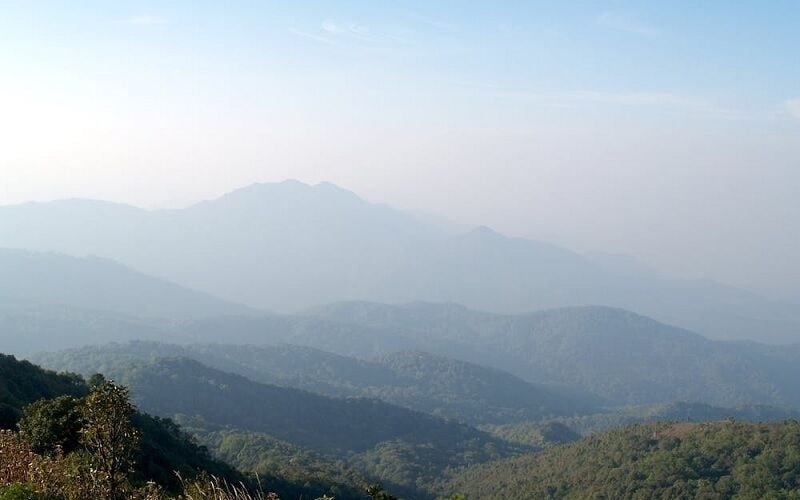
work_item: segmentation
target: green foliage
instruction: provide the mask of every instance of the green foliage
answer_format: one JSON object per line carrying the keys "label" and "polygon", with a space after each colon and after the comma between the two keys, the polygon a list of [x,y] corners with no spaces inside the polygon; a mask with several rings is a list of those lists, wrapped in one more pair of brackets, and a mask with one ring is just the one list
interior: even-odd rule
{"label": "green foliage", "polygon": [[[363,475],[345,464],[343,460],[325,456],[274,438],[262,433],[225,430],[213,432],[199,432],[198,439],[215,451],[215,455],[239,469],[257,475],[261,484],[270,491],[281,491],[283,496],[291,498],[307,498],[312,494],[322,492],[334,498],[357,500],[365,497],[359,486],[367,483]],[[282,481],[284,485],[277,485],[275,481]]]}
{"label": "green foliage", "polygon": [[12,356],[0,354],[0,428],[13,429],[21,416],[21,410],[23,406],[44,398],[52,398],[64,395],[80,397],[86,394],[87,390],[80,376],[71,374],[59,374],[45,370],[26,361],[20,361]]}
{"label": "green foliage", "polygon": [[387,491],[383,489],[381,485],[376,484],[367,486],[366,493],[371,500],[398,500],[398,498],[394,496]]}
{"label": "green foliage", "polygon": [[56,452],[68,453],[76,449],[79,443],[78,436],[83,426],[82,400],[71,396],[61,396],[51,400],[42,399],[23,408],[22,417],[18,425],[21,436],[28,442],[35,453],[42,454],[52,454]]}
{"label": "green foliage", "polygon": [[483,429],[498,437],[510,442],[525,445],[544,448],[567,443],[575,441],[581,438],[581,435],[571,428],[562,423],[554,421],[547,422],[525,422],[514,424],[508,424],[496,426],[482,426]]}
{"label": "green foliage", "polygon": [[[800,408],[800,386],[792,382],[800,377],[800,348],[794,346],[775,347],[750,343],[716,342],[626,311],[600,307],[559,309],[515,316],[480,313],[451,305],[415,304],[395,307],[376,304],[348,304],[331,306],[319,312],[321,317],[226,318],[189,324],[172,333],[216,341],[255,343],[291,342],[358,358],[409,349],[424,351],[503,370],[541,389],[543,385],[563,398],[566,387],[577,396],[566,398],[606,406],[652,404],[667,401],[699,401],[726,407],[761,404]],[[269,361],[258,363],[259,350],[248,353],[248,349],[216,353],[212,347],[186,352],[165,353],[143,347],[141,355],[149,357],[174,356],[193,357],[214,367],[268,383],[290,384],[330,395],[363,395],[375,390],[374,395],[426,411],[458,411],[447,415],[463,415],[479,404],[458,409],[461,402],[469,404],[492,392],[442,384],[432,378],[432,388],[403,389],[402,378],[414,383],[413,376],[396,377],[388,365],[364,363],[348,368],[340,359],[299,353],[282,365],[278,351],[274,355],[278,369],[270,370]],[[502,399],[487,399],[487,409],[479,411],[479,423],[506,423],[528,419],[524,412],[532,410],[525,400],[509,405],[504,416]],[[53,368],[81,370],[83,352],[76,352],[69,364],[55,356],[43,359]],[[417,373],[413,363],[397,363],[397,367],[409,367],[409,374]],[[549,409],[540,416],[556,416]]]}
{"label": "green foliage", "polygon": [[101,491],[104,498],[110,500],[121,498],[124,492],[121,487],[133,466],[135,453],[140,440],[140,435],[131,422],[135,409],[131,402],[128,389],[108,381],[93,388],[81,407],[84,424],[80,431],[80,442],[91,455],[92,470],[96,472],[97,481],[102,484]]}
{"label": "green foliage", "polygon": [[89,388],[93,389],[100,386],[106,382],[105,376],[99,373],[94,373],[87,379],[86,383]]}
{"label": "green foliage", "polygon": [[370,397],[415,410],[472,424],[513,422],[579,414],[595,409],[592,405],[549,388],[528,383],[507,373],[474,364],[420,352],[398,352],[371,361],[338,355],[307,347],[287,345],[271,346],[199,345],[182,346],[149,342],[130,343],[88,347],[40,356],[41,360],[54,367],[74,370],[86,374],[99,370],[108,372],[133,363],[162,358],[190,358],[216,369],[241,375],[258,382],[298,388],[334,397]]}
{"label": "green foliage", "polygon": [[[74,469],[89,469],[90,463],[85,452],[74,448],[81,436],[80,431],[85,423],[82,411],[76,418],[75,411],[81,409],[83,398],[90,392],[81,378],[71,375],[62,375],[42,369],[24,361],[19,361],[12,357],[0,355],[0,394],[4,394],[9,404],[0,404],[0,416],[8,414],[8,427],[16,427],[19,422],[23,433],[19,440],[25,446],[50,455],[56,445],[61,445],[67,460],[63,463]],[[169,492],[176,493],[182,486],[175,472],[179,472],[184,478],[192,479],[206,472],[231,483],[247,482],[247,478],[229,466],[211,457],[207,449],[198,445],[193,439],[170,420],[157,418],[138,412],[130,415],[132,425],[142,438],[134,457],[132,480],[137,484],[143,484],[154,479]],[[104,378],[95,376],[95,381],[104,383]],[[54,400],[39,399],[43,395]]]}
{"label": "green foliage", "polygon": [[755,499],[767,498],[800,499],[800,422],[790,421],[781,424],[711,423],[643,424],[593,436],[572,444],[553,448],[539,454],[507,459],[462,470],[440,486],[443,491],[463,491],[468,499],[493,500],[519,500],[533,498],[574,499],[593,498],[636,499],[654,498],[671,499],[694,498],[722,499],[726,498]]}
{"label": "green foliage", "polygon": [[[247,434],[262,434],[318,454],[334,458],[360,470],[365,476],[383,481],[395,491],[416,495],[438,474],[447,469],[518,453],[519,449],[466,425],[433,417],[371,399],[333,399],[294,389],[258,384],[242,377],[217,371],[190,360],[175,359],[117,366],[116,376],[128,383],[143,409],[164,416],[188,416],[196,432],[232,428]],[[221,441],[210,442],[213,451],[233,461],[244,470],[268,472],[266,465],[275,463],[268,452],[256,453],[246,443],[248,439],[230,438],[225,445],[238,440],[244,450],[233,453],[220,453]]]}
{"label": "green foliage", "polygon": [[500,442],[468,426],[415,412],[372,399],[349,398],[345,399],[329,398],[298,390],[255,383],[242,377],[221,372],[189,360],[160,360],[155,362],[131,366],[123,379],[131,388],[143,408],[156,414],[167,416],[180,414],[201,416],[211,426],[230,426],[250,431],[267,433],[277,438],[324,453],[363,452],[382,442],[397,439],[440,445],[475,439],[486,442]]}
{"label": "green foliage", "polygon": [[40,500],[40,496],[32,485],[26,484],[11,484],[6,486],[0,486],[0,500]]}

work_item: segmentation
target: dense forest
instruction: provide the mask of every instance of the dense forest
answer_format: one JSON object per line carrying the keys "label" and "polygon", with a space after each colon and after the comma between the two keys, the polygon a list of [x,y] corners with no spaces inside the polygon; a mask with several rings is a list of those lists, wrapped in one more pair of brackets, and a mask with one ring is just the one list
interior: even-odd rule
{"label": "dense forest", "polygon": [[[489,500],[599,498],[727,499],[800,498],[800,423],[794,420],[772,423],[738,423],[733,416],[714,422],[657,422],[638,424],[583,437],[558,420],[483,426],[498,436],[494,439],[467,427],[367,399],[332,399],[293,389],[267,386],[205,367],[196,361],[173,359],[128,366],[123,374],[148,405],[161,405],[177,415],[187,431],[172,420],[150,416],[135,407],[127,389],[96,374],[89,379],[47,371],[6,355],[0,359],[3,384],[0,403],[8,410],[0,437],[0,498],[4,500],[175,499],[269,499],[333,498],[342,500],[441,499]],[[714,418],[725,409],[684,403],[626,410],[619,415],[661,418],[690,414],[697,418]],[[736,414],[751,419],[785,416],[774,408],[740,408]],[[300,435],[300,425],[319,434]],[[395,495],[376,485],[378,478]],[[371,432],[376,419],[388,418]],[[344,442],[351,443],[348,452],[340,448]],[[320,414],[330,421],[313,420]],[[356,429],[369,431],[356,437]]]}
{"label": "dense forest", "polygon": [[732,422],[703,423],[666,423],[642,424],[596,435],[566,446],[555,447],[541,453],[508,459],[463,469],[444,482],[442,488],[464,494],[467,499],[494,500],[563,499],[605,498],[610,499],[680,499],[691,498],[714,499],[785,499],[800,498],[800,423],[793,421],[771,424],[736,423]]}
{"label": "dense forest", "polygon": [[258,382],[302,389],[329,396],[374,398],[411,409],[476,425],[486,423],[499,424],[587,414],[597,410],[598,398],[575,394],[565,389],[529,383],[503,371],[418,351],[402,351],[390,353],[371,359],[361,359],[336,354],[309,347],[284,344],[269,346],[211,344],[177,345],[138,341],[129,343],[94,346],[34,356],[35,360],[51,368],[87,374],[113,371],[115,367],[138,361],[150,361],[161,358],[188,358],[222,371],[238,374]]}
{"label": "dense forest", "polygon": [[[376,399],[358,398],[331,398],[296,389],[256,383],[243,377],[218,371],[189,359],[162,359],[149,362],[118,366],[112,375],[130,387],[135,400],[141,408],[157,415],[179,418],[196,432],[236,429],[249,433],[249,437],[258,441],[261,434],[340,460],[359,470],[370,479],[390,485],[396,491],[417,494],[446,469],[492,460],[524,451],[524,447],[514,445],[464,424],[391,405]],[[255,469],[258,462],[248,462],[247,470]]]}
{"label": "dense forest", "polygon": [[[524,315],[502,315],[478,312],[450,304],[413,304],[400,306],[365,303],[346,303],[317,308],[303,315],[229,316],[163,324],[155,330],[145,324],[141,332],[149,338],[181,343],[219,343],[262,346],[289,344],[310,347],[348,357],[372,360],[400,351],[422,352],[500,370],[540,389],[554,387],[559,398],[574,392],[593,395],[608,405],[636,405],[680,401],[696,401],[723,407],[758,404],[796,407],[800,402],[800,388],[791,382],[800,376],[800,350],[795,346],[778,347],[753,343],[713,341],[689,331],[679,329],[627,311],[603,307],[583,307],[543,311]],[[272,375],[262,368],[243,374],[249,378]],[[218,367],[237,373],[236,362],[229,356],[230,365]],[[18,321],[11,326],[18,330],[27,323]],[[94,336],[81,344],[99,343]],[[87,318],[86,331],[95,330]]]}

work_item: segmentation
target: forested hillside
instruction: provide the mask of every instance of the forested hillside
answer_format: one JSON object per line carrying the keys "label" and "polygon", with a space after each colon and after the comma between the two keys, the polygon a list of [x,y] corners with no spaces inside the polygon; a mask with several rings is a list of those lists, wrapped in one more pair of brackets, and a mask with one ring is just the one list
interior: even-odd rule
{"label": "forested hillside", "polygon": [[668,499],[702,498],[713,499],[739,498],[743,499],[796,498],[800,489],[800,424],[795,421],[772,424],[757,424],[722,422],[701,424],[687,423],[643,424],[593,436],[566,446],[552,448],[544,452],[467,468],[457,473],[442,485],[443,490],[461,492],[469,500],[581,499],[588,498],[629,499],[659,498]]}
{"label": "forested hillside", "polygon": [[730,420],[758,423],[800,419],[800,410],[769,406],[718,407],[701,403],[681,402],[670,402],[651,405],[631,406],[608,408],[596,413],[571,417],[562,417],[551,420],[524,422],[498,425],[482,425],[480,428],[510,442],[528,445],[545,446],[577,440],[582,435],[592,434],[644,422],[706,422]]}
{"label": "forested hillside", "polygon": [[76,376],[61,374],[45,370],[26,361],[20,361],[12,356],[0,354],[0,428],[7,429],[12,428],[20,418],[22,409],[27,405],[41,399],[50,399],[60,396],[80,397],[85,395],[88,390],[82,378]]}
{"label": "forested hillside", "polygon": [[238,374],[259,382],[299,388],[326,395],[372,397],[404,407],[473,424],[515,422],[589,413],[596,408],[591,398],[572,396],[562,389],[534,385],[499,370],[416,351],[398,352],[367,360],[338,355],[307,347],[289,345],[261,346],[213,344],[172,345],[152,342],[133,342],[89,347],[39,355],[34,359],[53,369],[73,371],[84,374],[109,371],[123,363],[169,357],[191,358],[216,369]]}
{"label": "forested hillside", "polygon": [[[400,306],[366,303],[345,303],[316,309],[312,312],[321,318],[373,328],[377,332],[400,332],[415,348],[502,369],[531,382],[557,384],[587,391],[618,404],[638,404],[680,400],[697,401],[724,406],[755,404],[800,405],[800,388],[793,381],[800,377],[800,350],[792,346],[778,348],[754,343],[712,341],[692,332],[673,327],[627,311],[603,307],[566,308],[513,316],[475,312],[456,305],[414,304]],[[358,344],[342,343],[337,352],[358,354]]]}
{"label": "forested hillside", "polygon": [[[259,480],[241,473],[226,463],[212,457],[206,447],[199,444],[170,419],[155,417],[133,409],[128,416],[130,425],[137,437],[131,458],[133,467],[129,478],[134,486],[153,481],[169,493],[176,493],[195,479],[211,475],[228,484],[241,484],[255,491],[262,488],[269,492],[275,492],[285,499],[315,497],[325,492],[356,500],[364,498],[365,480],[355,475],[342,477],[348,482],[339,482],[326,476],[328,470],[316,471],[295,466],[290,474],[286,468],[253,469],[259,471]],[[30,446],[33,453],[46,453],[57,445],[63,453],[80,452],[82,417],[83,408],[97,387],[108,384],[96,376],[92,378],[91,388],[80,376],[59,374],[44,370],[28,362],[3,355],[0,359],[0,404],[4,410],[0,429],[16,430],[18,425],[23,432],[21,444],[9,434],[0,435],[0,458],[8,458]],[[47,457],[31,459],[38,464],[52,468],[51,474],[61,474],[61,467],[79,467],[83,458],[68,458],[71,462],[63,463],[56,461],[47,466]],[[1,465],[6,473],[0,481],[0,499],[12,470],[19,465],[5,463]],[[80,488],[68,477],[52,477],[54,485],[61,481],[66,481],[62,488]],[[62,497],[66,500],[82,500],[83,497]],[[77,468],[74,474],[83,474]]]}
{"label": "forested hillside", "polygon": [[266,434],[281,441],[339,459],[359,469],[372,480],[391,486],[393,490],[417,496],[429,490],[429,483],[449,468],[488,461],[521,452],[522,446],[513,445],[463,424],[434,417],[388,404],[375,399],[352,398],[340,399],[321,396],[299,390],[256,383],[237,375],[224,373],[188,359],[165,359],[120,366],[108,373],[131,388],[133,397],[142,409],[157,415],[180,417],[197,432],[231,429],[257,434]]}
{"label": "forested hillside", "polygon": [[[234,481],[244,478],[232,468],[211,458],[206,450],[196,444],[171,421],[152,417],[143,413],[136,413],[131,416],[133,425],[141,434],[141,444],[135,460],[136,472],[142,480],[157,480],[161,485],[173,488],[177,486],[175,472],[179,472],[188,477],[206,472]],[[67,408],[70,400],[79,401],[91,391],[82,378],[75,376],[58,374],[44,370],[26,361],[18,361],[13,357],[3,355],[0,359],[0,377],[2,405],[5,417],[0,428],[5,429],[14,429],[32,403],[51,401],[61,401],[51,408],[41,407],[42,417],[60,406]]]}
{"label": "forested hillside", "polygon": [[226,343],[257,345],[287,343],[314,348],[342,355],[368,359],[399,351],[420,351],[505,371],[527,382],[592,394],[611,404],[645,404],[675,401],[696,401],[725,407],[756,404],[800,406],[800,388],[792,381],[800,377],[800,348],[793,346],[774,347],[753,343],[712,341],[694,333],[667,325],[627,311],[601,307],[569,308],[512,316],[476,312],[459,306],[419,303],[400,306],[366,303],[346,303],[315,310],[312,316],[229,317],[194,321],[176,326],[172,334],[198,342],[217,342],[224,337]]}

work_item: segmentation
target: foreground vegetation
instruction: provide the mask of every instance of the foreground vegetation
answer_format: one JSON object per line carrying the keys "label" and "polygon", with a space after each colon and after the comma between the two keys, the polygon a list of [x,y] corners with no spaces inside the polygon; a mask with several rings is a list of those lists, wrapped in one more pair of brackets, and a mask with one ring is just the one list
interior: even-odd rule
{"label": "foreground vegetation", "polygon": [[272,469],[257,477],[245,476],[226,463],[211,457],[207,448],[198,444],[173,421],[148,415],[137,410],[131,402],[127,388],[112,383],[97,374],[85,382],[80,376],[56,374],[10,356],[0,356],[0,404],[4,418],[0,427],[0,500],[37,500],[136,499],[157,500],[171,498],[187,500],[204,499],[311,499],[345,493],[334,497],[339,500],[367,498],[365,480],[339,486],[319,476],[312,482],[298,473],[289,478]]}

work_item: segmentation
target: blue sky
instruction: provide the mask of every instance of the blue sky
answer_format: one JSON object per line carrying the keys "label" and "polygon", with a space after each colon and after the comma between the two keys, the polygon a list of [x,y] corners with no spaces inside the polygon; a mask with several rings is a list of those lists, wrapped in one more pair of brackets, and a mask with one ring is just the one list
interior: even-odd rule
{"label": "blue sky", "polygon": [[215,196],[248,183],[296,178],[309,182],[332,181],[373,200],[440,214],[461,222],[490,225],[511,234],[551,240],[573,248],[633,254],[675,275],[713,278],[793,299],[800,288],[800,207],[800,2],[267,2],[46,2],[5,0],[0,7],[0,204],[78,196],[116,200],[146,206],[173,206]]}
{"label": "blue sky", "polygon": [[[177,79],[185,90],[189,78],[218,80],[222,73],[232,80],[262,78],[328,93],[352,85],[406,100],[458,93],[490,99],[499,96],[539,99],[541,105],[615,101],[635,104],[694,105],[749,118],[766,118],[785,108],[787,102],[797,97],[800,74],[797,51],[800,41],[800,4],[793,2],[605,2],[106,2],[5,2],[0,13],[4,68],[60,78],[107,77],[114,84],[127,77],[147,87]],[[214,91],[200,87],[192,92]]]}

